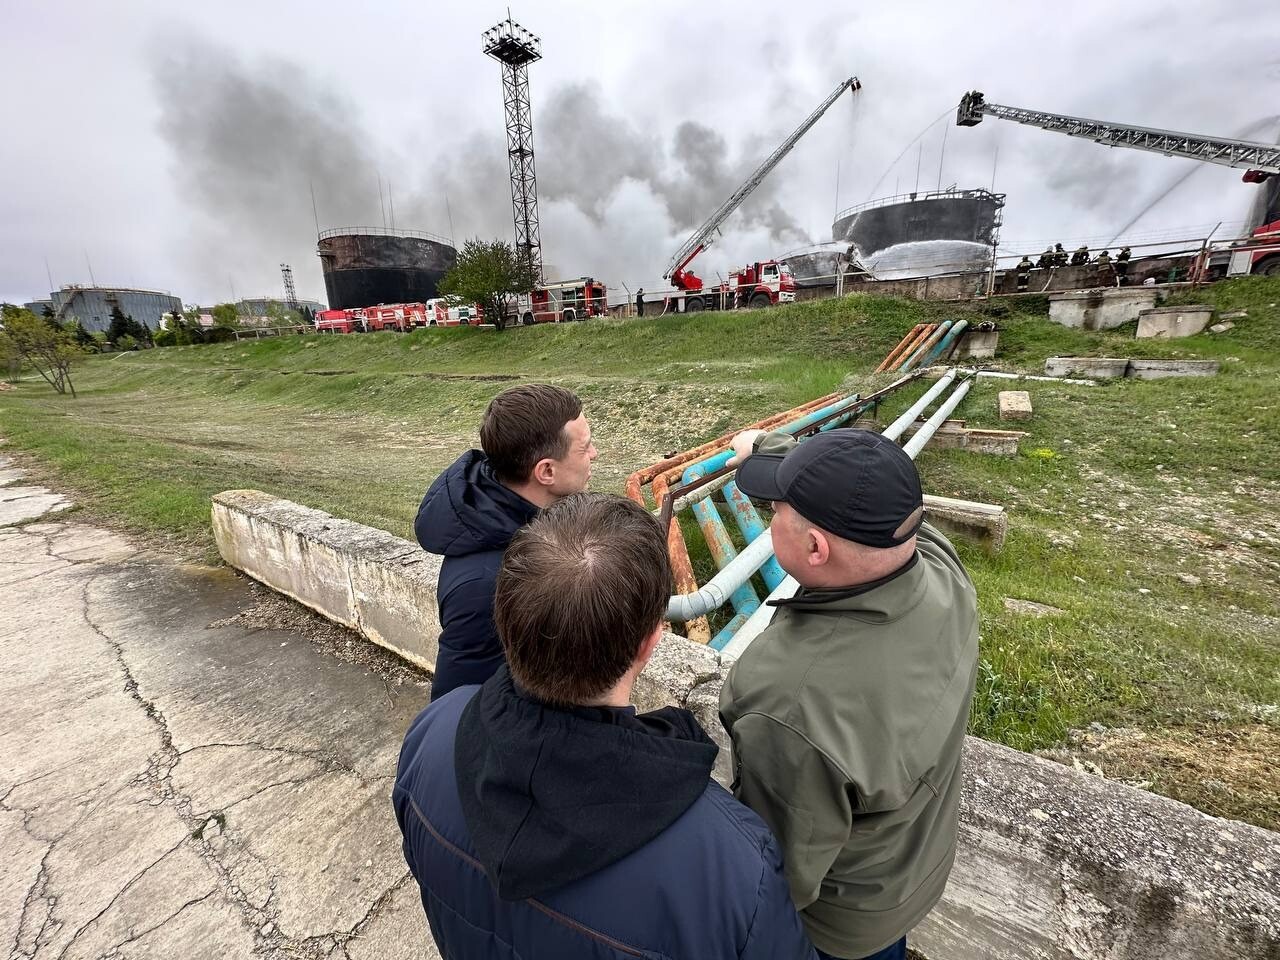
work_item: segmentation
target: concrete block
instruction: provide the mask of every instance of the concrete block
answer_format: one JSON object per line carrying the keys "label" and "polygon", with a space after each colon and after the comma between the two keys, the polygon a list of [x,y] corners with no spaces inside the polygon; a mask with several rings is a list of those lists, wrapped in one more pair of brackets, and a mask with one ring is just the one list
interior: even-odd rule
{"label": "concrete block", "polygon": [[954,357],[962,359],[967,358],[991,358],[995,356],[998,344],[999,331],[968,330],[961,336],[958,347]]}
{"label": "concrete block", "polygon": [[970,539],[995,552],[1002,548],[1008,530],[1008,516],[1003,506],[956,499],[926,494],[924,498],[925,518],[949,536]]}
{"label": "concrete block", "polygon": [[1089,330],[1108,330],[1138,319],[1140,312],[1155,306],[1157,291],[1151,288],[1135,287],[1089,289],[1049,293],[1050,320],[1067,327]]}
{"label": "concrete block", "polygon": [[1140,311],[1136,338],[1176,338],[1194,335],[1202,332],[1213,317],[1213,307],[1206,305],[1188,305],[1156,307]]}
{"label": "concrete block", "polygon": [[1001,420],[1027,420],[1032,416],[1032,406],[1029,392],[1012,390],[998,392],[998,402],[999,416]]}
{"label": "concrete block", "polygon": [[1145,360],[1133,359],[1130,363],[1126,376],[1137,379],[1148,380],[1172,377],[1200,377],[1217,375],[1220,365],[1218,361],[1204,360]]}
{"label": "concrete block", "polygon": [[1045,374],[1055,377],[1067,377],[1075,374],[1094,379],[1102,379],[1119,378],[1125,376],[1129,363],[1128,359],[1122,358],[1054,357],[1050,357],[1045,361]]}
{"label": "concrete block", "polygon": [[[994,455],[1015,456],[1018,451],[1018,443],[1027,433],[1020,431],[990,430],[966,427],[963,419],[943,421],[927,444],[929,450],[963,449],[970,452]],[[906,428],[901,438],[904,442],[914,436],[923,424],[922,420]]]}
{"label": "concrete block", "polygon": [[1219,334],[1224,333],[1234,328],[1235,325],[1232,321],[1226,320],[1212,325],[1208,328],[1211,333]]}

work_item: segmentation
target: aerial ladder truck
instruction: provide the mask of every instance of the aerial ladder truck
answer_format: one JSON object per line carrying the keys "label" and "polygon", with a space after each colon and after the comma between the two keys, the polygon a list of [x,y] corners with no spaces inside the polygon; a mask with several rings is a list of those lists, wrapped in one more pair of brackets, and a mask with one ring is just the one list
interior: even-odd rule
{"label": "aerial ladder truck", "polygon": [[691,235],[673,256],[663,275],[676,288],[675,309],[690,312],[741,307],[762,307],[795,300],[795,282],[787,264],[775,260],[757,261],[729,275],[729,280],[706,289],[702,280],[689,268],[692,261],[712,244],[722,225],[741,205],[797,143],[847,89],[856,92],[862,87],[855,76],[843,81],[705,222]]}
{"label": "aerial ladder truck", "polygon": [[[1280,173],[1280,145],[1208,136],[1087,119],[986,102],[982,92],[971,91],[961,96],[956,119],[957,126],[977,126],[987,115],[1115,147],[1126,147],[1174,157],[1182,157],[1244,170],[1242,180],[1247,183],[1261,184]],[[1247,274],[1280,276],[1280,219],[1256,227],[1247,240],[1205,251],[1193,272],[1199,278],[1214,279],[1220,276]]]}

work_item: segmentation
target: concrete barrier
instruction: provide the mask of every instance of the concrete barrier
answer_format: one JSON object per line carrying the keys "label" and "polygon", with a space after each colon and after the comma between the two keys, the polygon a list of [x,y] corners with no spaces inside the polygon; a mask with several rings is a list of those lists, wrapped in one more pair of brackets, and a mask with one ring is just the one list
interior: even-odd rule
{"label": "concrete barrier", "polygon": [[1140,312],[1136,338],[1178,338],[1194,335],[1203,331],[1211,322],[1214,312],[1212,305],[1157,306]]}
{"label": "concrete barrier", "polygon": [[212,529],[220,554],[228,564],[425,669],[434,669],[440,629],[435,598],[441,558],[424,553],[418,546],[390,534],[255,490],[229,490],[213,497]]}
{"label": "concrete barrier", "polygon": [[[942,902],[911,935],[912,947],[928,960],[1160,960],[1188,956],[1202,960],[1276,960],[1280,949],[1280,834],[1202,814],[1183,804],[984,741],[968,737],[959,845],[955,867]],[[217,545],[228,563],[417,664],[431,668],[439,629],[434,598],[438,564],[408,541],[255,491],[237,490],[214,497],[213,522]],[[634,702],[643,711],[670,704],[690,709],[722,749],[714,775],[727,785],[731,772],[728,741],[718,721],[719,692],[730,663],[709,648],[668,633],[635,687]]]}
{"label": "concrete barrier", "polygon": [[1089,330],[1103,330],[1112,329],[1139,318],[1140,312],[1155,306],[1157,293],[1154,287],[1107,288],[1053,293],[1049,295],[1049,319],[1066,327]]}
{"label": "concrete barrier", "polygon": [[1054,357],[1050,357],[1045,362],[1045,375],[1052,377],[1067,377],[1073,374],[1093,379],[1107,379],[1124,377],[1128,368],[1129,362],[1127,358]]}
{"label": "concrete barrier", "polygon": [[1212,376],[1218,373],[1220,366],[1218,361],[1206,360],[1151,359],[1135,359],[1130,361],[1126,376],[1131,378],[1147,380],[1174,377],[1195,377]]}

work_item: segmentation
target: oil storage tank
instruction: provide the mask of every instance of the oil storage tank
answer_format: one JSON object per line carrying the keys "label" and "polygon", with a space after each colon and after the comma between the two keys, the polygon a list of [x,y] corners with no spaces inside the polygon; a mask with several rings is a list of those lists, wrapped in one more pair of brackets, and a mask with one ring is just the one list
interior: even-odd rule
{"label": "oil storage tank", "polygon": [[982,268],[989,261],[992,247],[1000,222],[1006,196],[983,189],[959,190],[953,187],[945,190],[908,194],[871,201],[839,212],[832,226],[833,240],[851,244],[858,260],[879,278],[959,272]]}
{"label": "oil storage tank", "polygon": [[318,248],[330,309],[340,309],[390,303],[422,302],[437,296],[436,284],[457,261],[456,249],[444,238],[422,231],[366,227],[325,230],[318,235]]}

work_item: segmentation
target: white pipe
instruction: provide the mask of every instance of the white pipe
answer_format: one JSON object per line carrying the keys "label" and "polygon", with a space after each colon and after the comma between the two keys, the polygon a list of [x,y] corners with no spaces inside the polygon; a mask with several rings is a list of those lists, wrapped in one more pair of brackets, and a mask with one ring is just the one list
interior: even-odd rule
{"label": "white pipe", "polygon": [[773,554],[771,532],[766,530],[750,543],[706,584],[694,593],[673,595],[668,602],[667,619],[685,621],[704,615],[727,602],[733,592],[750,578]]}
{"label": "white pipe", "polygon": [[904,445],[903,449],[913,460],[932,437],[938,428],[954,410],[969,391],[974,381],[969,379],[964,381],[934,413],[911,439]]}
{"label": "white pipe", "polygon": [[798,582],[788,575],[769,596],[746,620],[720,652],[723,657],[734,659],[740,656],[755,639],[770,623],[778,608],[769,605],[769,601],[794,597],[799,587]]}
{"label": "white pipe", "polygon": [[956,375],[956,369],[951,369],[940,379],[906,411],[894,421],[882,432],[885,437],[895,441],[919,415],[924,410],[930,405],[937,396],[941,394],[954,379]]}

